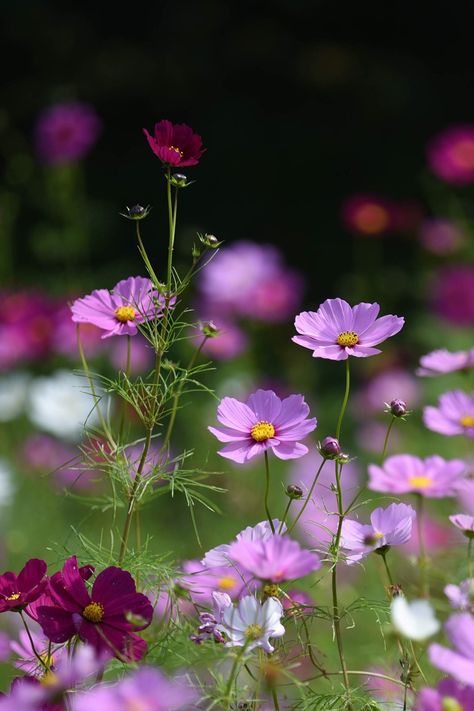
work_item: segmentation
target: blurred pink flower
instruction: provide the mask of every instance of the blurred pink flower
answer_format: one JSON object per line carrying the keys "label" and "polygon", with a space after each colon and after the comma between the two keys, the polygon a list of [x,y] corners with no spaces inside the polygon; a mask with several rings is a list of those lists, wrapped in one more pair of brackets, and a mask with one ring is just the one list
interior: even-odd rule
{"label": "blurred pink flower", "polygon": [[377,236],[391,231],[395,225],[395,213],[396,209],[393,203],[379,196],[372,194],[358,194],[350,197],[342,204],[342,214],[343,220],[349,230],[355,233],[370,237]]}
{"label": "blurred pink flower", "polygon": [[[54,317],[54,325],[52,339],[52,346],[55,352],[75,359],[79,359],[77,336],[77,324],[72,321],[70,307],[66,305],[59,307]],[[102,351],[104,351],[105,345],[101,338],[102,334],[101,329],[92,324],[83,323],[80,330],[81,343],[87,357],[93,357]]]}
{"label": "blurred pink flower", "polygon": [[21,455],[24,462],[33,469],[43,474],[51,474],[56,486],[83,490],[92,488],[101,475],[99,471],[95,471],[81,465],[81,454],[78,448],[66,444],[46,434],[32,434],[24,442]]}
{"label": "blurred pink flower", "polygon": [[474,347],[466,351],[451,352],[446,349],[439,349],[420,357],[420,367],[416,370],[416,375],[424,377],[434,376],[463,370],[467,370],[474,367]]}
{"label": "blurred pink flower", "polygon": [[17,366],[23,362],[31,362],[45,357],[50,353],[53,335],[55,305],[40,292],[28,291],[21,291],[17,292],[0,292],[0,369],[9,369]]}
{"label": "blurred pink flower", "polygon": [[35,143],[37,154],[45,163],[58,164],[79,160],[86,155],[97,140],[101,131],[101,122],[94,108],[89,104],[78,102],[71,102],[55,105],[46,109],[40,114],[35,129]]}
{"label": "blurred pink flower", "polygon": [[409,372],[400,368],[393,368],[382,371],[374,376],[357,395],[357,406],[361,412],[382,413],[384,410],[384,405],[391,402],[395,399],[401,399],[406,402],[409,409],[416,407],[420,401],[421,393],[421,389],[415,377]]}
{"label": "blurred pink flower", "polygon": [[[132,375],[136,375],[141,374],[153,368],[154,352],[150,344],[141,334],[138,334],[131,342],[130,346],[131,350],[130,367],[130,371]],[[115,369],[125,371],[127,360],[127,343],[126,339],[114,339],[111,345],[110,356],[111,362]],[[82,333],[83,326],[81,326],[81,339]]]}
{"label": "blurred pink flower", "polygon": [[426,250],[434,254],[441,256],[451,254],[458,250],[466,242],[466,236],[462,229],[456,223],[446,219],[432,218],[424,221],[421,226],[419,232],[419,241]]}
{"label": "blurred pink flower", "polygon": [[[372,454],[382,454],[384,443],[387,432],[388,422],[384,423],[379,421],[369,421],[362,424],[357,430],[355,434],[357,444],[363,450]],[[401,433],[399,428],[392,428],[387,447],[387,452],[396,451],[401,448],[404,440],[403,433]]]}
{"label": "blurred pink flower", "polygon": [[[424,514],[421,521],[424,544],[428,552],[436,552],[453,548],[458,545],[458,540],[452,529],[444,523],[442,523]],[[413,526],[411,539],[402,546],[401,550],[409,555],[418,556],[419,552],[419,545],[418,526]]]}
{"label": "blurred pink flower", "polygon": [[474,439],[474,394],[468,394],[461,390],[454,390],[442,394],[439,399],[437,407],[431,406],[425,407],[423,411],[423,421],[426,427],[431,430],[449,436],[462,435],[470,439]]}
{"label": "blurred pink flower", "polygon": [[[231,360],[237,357],[246,351],[248,347],[248,339],[244,331],[231,319],[226,316],[214,315],[211,320],[208,316],[202,321],[208,322],[211,321],[218,331],[217,335],[207,339],[202,349],[202,353],[212,359],[219,360]],[[203,338],[203,332],[201,330],[193,333],[194,346],[198,348]]]}
{"label": "blurred pink flower", "polygon": [[427,156],[429,165],[433,173],[446,182],[456,185],[465,185],[474,182],[474,125],[469,124],[451,126],[432,138],[427,147]]}
{"label": "blurred pink flower", "polygon": [[458,489],[465,476],[466,466],[462,460],[455,459],[447,461],[437,455],[424,459],[408,454],[398,454],[387,458],[381,466],[370,464],[368,468],[369,478],[368,488],[374,491],[397,494],[412,493],[417,493],[430,498],[442,498],[456,495]]}
{"label": "blurred pink flower", "polygon": [[432,285],[432,300],[434,309],[436,313],[454,325],[468,327],[474,325],[474,264],[458,264],[449,266],[439,270]]}

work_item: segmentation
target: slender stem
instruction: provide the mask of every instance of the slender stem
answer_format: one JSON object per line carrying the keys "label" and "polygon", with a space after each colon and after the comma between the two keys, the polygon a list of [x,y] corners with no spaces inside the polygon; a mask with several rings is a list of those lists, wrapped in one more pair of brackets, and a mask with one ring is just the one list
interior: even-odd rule
{"label": "slender stem", "polygon": [[407,679],[404,683],[404,692],[403,707],[403,711],[407,711],[407,700],[408,686]]}
{"label": "slender stem", "polygon": [[380,554],[381,559],[382,558],[389,582],[390,585],[393,586],[393,579],[388,564],[386,557],[386,552]]}
{"label": "slender stem", "polygon": [[128,501],[127,512],[122,536],[122,540],[118,562],[120,566],[123,561],[126,551],[135,504],[136,493],[140,483],[143,469],[151,442],[153,428],[147,430],[146,438],[138,468],[136,474],[130,493]]}
{"label": "slender stem", "polygon": [[419,666],[418,658],[417,658],[412,640],[409,641],[409,642],[411,650],[413,657],[414,663],[416,667],[424,682],[427,683],[427,680],[425,675],[420,665]]}
{"label": "slender stem", "polygon": [[172,268],[174,244],[176,227],[177,211],[177,203],[178,189],[175,189],[174,207],[173,205],[171,183],[170,179],[171,175],[170,167],[168,165],[167,172],[167,196],[168,208],[169,230],[168,260],[167,269],[167,293],[168,299],[171,292],[172,282]]}
{"label": "slender stem", "polygon": [[278,532],[279,536],[281,534],[284,527],[289,510],[292,504],[293,500],[292,498],[289,498],[288,502],[286,507],[279,527]]}
{"label": "slender stem", "polygon": [[420,589],[422,597],[429,597],[429,582],[427,576],[427,560],[424,539],[423,523],[424,507],[424,500],[422,494],[416,494],[417,502],[417,527],[419,543],[419,557],[420,579]]}
{"label": "slender stem", "polygon": [[274,708],[275,711],[280,711],[280,707],[279,705],[277,693],[275,688],[272,688],[271,692]]}
{"label": "slender stem", "polygon": [[391,431],[394,424],[396,418],[392,415],[390,422],[387,429],[384,441],[382,453],[381,457],[383,462],[385,458],[386,454],[387,447]]}
{"label": "slender stem", "polygon": [[[128,382],[130,376],[131,360],[131,337],[127,333],[127,348],[126,363],[125,374],[126,382]],[[122,403],[120,424],[118,441],[121,443],[123,438],[123,432],[125,421],[125,417],[127,405],[125,398]]]}
{"label": "slender stem", "polygon": [[[354,675],[365,676],[383,679],[390,681],[401,686],[405,686],[405,683],[400,680],[390,676],[380,673],[367,671],[357,670],[347,670],[347,675]],[[328,676],[341,675],[343,672],[339,670],[332,672],[326,672],[317,676],[312,678],[311,680],[316,680],[324,676]]]}
{"label": "slender stem", "polygon": [[468,576],[471,580],[473,576],[472,559],[472,549],[473,539],[471,536],[468,540],[467,552],[468,572]]}
{"label": "slender stem", "polygon": [[272,517],[269,510],[268,500],[269,496],[270,482],[270,476],[269,465],[268,452],[266,449],[264,453],[265,465],[265,472],[266,478],[265,491],[265,495],[264,502],[266,514],[273,534],[275,534],[275,529]]}
{"label": "slender stem", "polygon": [[319,476],[326,461],[328,461],[324,457],[316,473],[311,486],[308,493],[303,505],[300,510],[297,516],[291,525],[288,529],[287,533],[289,534],[294,528],[304,512],[311,498],[314,489],[318,480]]}
{"label": "slender stem", "polygon": [[244,645],[239,652],[235,657],[231,670],[224,694],[225,694],[225,699],[228,709],[232,708],[231,703],[232,687],[235,681],[237,675],[239,663],[240,663],[245,653],[248,644],[244,644]]}
{"label": "slender stem", "polygon": [[140,226],[139,221],[135,221],[136,229],[136,233],[139,251],[142,258],[144,262],[148,272],[150,276],[156,285],[158,285],[159,281],[157,276],[152,266],[149,258],[141,238]]}
{"label": "slender stem", "polygon": [[346,409],[349,397],[350,387],[350,374],[349,357],[347,357],[345,365],[345,372],[346,376],[345,383],[345,390],[344,397],[339,416],[336,429],[336,439],[340,439],[342,424]]}
{"label": "slender stem", "polygon": [[49,666],[41,656],[36,649],[34,642],[22,610],[21,609],[19,613],[26,631],[33,653],[43,668],[47,671],[49,670]]}

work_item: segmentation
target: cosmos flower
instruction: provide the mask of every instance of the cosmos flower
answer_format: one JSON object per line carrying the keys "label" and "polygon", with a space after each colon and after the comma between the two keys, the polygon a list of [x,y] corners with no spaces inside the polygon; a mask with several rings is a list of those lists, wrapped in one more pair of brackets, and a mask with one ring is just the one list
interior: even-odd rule
{"label": "cosmos flower", "polygon": [[450,649],[438,644],[431,644],[428,650],[429,660],[433,666],[449,674],[458,681],[470,687],[474,687],[474,617],[466,612],[451,615],[444,627],[447,636],[454,648]]}
{"label": "cosmos flower", "polygon": [[184,167],[197,165],[204,151],[202,147],[202,139],[200,135],[194,133],[192,129],[185,124],[174,124],[168,120],[163,120],[155,124],[153,137],[145,128],[143,131],[154,154],[166,165],[174,167]]}
{"label": "cosmos flower", "polygon": [[224,565],[212,566],[205,566],[195,560],[184,562],[182,567],[185,574],[178,579],[179,585],[188,590],[192,600],[199,604],[209,604],[213,598],[213,593],[218,592],[227,593],[233,599],[240,597],[245,592],[251,592],[258,585],[251,579],[251,575],[240,566],[227,560]]}
{"label": "cosmos flower", "polygon": [[86,155],[97,140],[101,130],[101,122],[94,108],[89,104],[78,102],[70,102],[55,105],[43,111],[39,118],[35,128],[35,142],[38,155],[45,163],[54,164],[60,164],[78,160]]}
{"label": "cosmos flower", "polygon": [[379,354],[380,350],[373,347],[400,331],[404,323],[404,319],[400,317],[389,315],[377,318],[380,308],[378,304],[361,303],[353,307],[340,298],[326,300],[319,308],[317,312],[302,312],[295,317],[295,327],[300,335],[291,338],[294,342],[313,351],[313,357],[320,357],[335,360],[346,360],[349,356],[364,357]]}
{"label": "cosmos flower", "polygon": [[368,488],[375,491],[398,494],[409,493],[418,493],[424,496],[434,498],[442,498],[446,496],[454,496],[465,477],[466,465],[462,460],[451,460],[447,461],[436,455],[429,457],[424,460],[409,454],[392,455],[386,459],[382,467],[372,464],[368,466],[369,480]]}
{"label": "cosmos flower", "polygon": [[28,604],[36,600],[41,594],[46,585],[46,574],[47,566],[45,561],[35,558],[28,561],[18,575],[12,572],[6,572],[0,575],[0,612],[23,610]]}
{"label": "cosmos flower", "polygon": [[118,335],[128,335],[133,336],[138,333],[137,324],[157,318],[162,315],[165,304],[165,298],[154,289],[150,279],[143,277],[131,277],[121,281],[110,292],[106,289],[95,290],[90,294],[75,301],[71,306],[72,320],[77,323],[93,324],[104,331],[102,338],[107,338]]}
{"label": "cosmos flower", "polygon": [[319,556],[311,552],[301,548],[297,542],[287,537],[275,534],[269,538],[251,541],[247,540],[240,540],[231,545],[229,553],[230,557],[243,568],[251,573],[258,579],[278,583],[302,577],[320,568],[321,564]]}
{"label": "cosmos flower", "polygon": [[466,235],[458,224],[449,220],[432,218],[424,221],[420,227],[419,236],[419,240],[426,250],[434,254],[441,256],[453,253],[465,243],[466,239]]}
{"label": "cosmos flower", "polygon": [[135,584],[130,574],[122,569],[112,566],[99,573],[89,593],[78,567],[76,557],[72,556],[65,563],[61,574],[52,578],[50,582],[50,590],[51,602],[37,608],[38,620],[46,636],[53,642],[62,643],[78,635],[82,640],[96,649],[98,653],[108,654],[127,661],[136,661],[142,658],[148,648],[146,642],[134,633],[149,626],[153,615],[153,609],[146,595],[136,592]]}
{"label": "cosmos flower", "polygon": [[445,678],[440,681],[436,688],[422,688],[417,694],[414,711],[467,711],[474,708],[474,689],[464,686],[452,679]]}
{"label": "cosmos flower", "polygon": [[342,522],[341,541],[341,546],[352,553],[345,558],[348,564],[355,563],[370,553],[383,547],[402,544],[410,539],[413,521],[416,517],[416,511],[410,505],[392,503],[387,509],[377,508],[371,513],[369,526],[347,518]]}
{"label": "cosmos flower", "polygon": [[451,265],[438,270],[432,284],[432,294],[431,299],[436,313],[449,322],[457,326],[469,327],[474,325],[474,265],[468,263]]}
{"label": "cosmos flower", "polygon": [[[36,657],[29,637],[26,630],[19,629],[19,641],[13,640],[10,641],[10,649],[18,656],[13,661],[14,666],[29,675],[40,677],[44,675],[45,669],[38,661]],[[58,663],[67,652],[66,648],[57,648],[54,652],[50,648],[50,641],[43,635],[37,634],[34,630],[30,630],[30,635],[33,640],[34,648],[45,661],[48,667],[56,667]]]}
{"label": "cosmos flower", "polygon": [[282,400],[272,391],[258,390],[244,403],[228,396],[221,400],[217,412],[217,417],[222,427],[208,427],[209,431],[216,436],[219,441],[229,443],[217,453],[238,463],[244,463],[270,448],[279,459],[293,459],[303,456],[308,452],[308,448],[299,442],[315,429],[317,424],[316,418],[306,419],[309,413],[309,408],[302,395],[292,395]]}
{"label": "cosmos flower", "polygon": [[432,171],[436,176],[449,183],[456,185],[465,185],[474,181],[474,125],[470,124],[453,125],[436,136],[428,143],[427,152],[428,163]]}
{"label": "cosmos flower", "polygon": [[454,526],[463,532],[466,537],[470,539],[474,537],[474,516],[463,514],[458,514],[450,516],[449,515],[449,519]]}
{"label": "cosmos flower", "polygon": [[[274,535],[268,519],[253,526],[249,526],[244,529],[236,536],[235,541],[251,541],[266,540],[270,538]],[[222,544],[207,552],[201,562],[203,566],[208,567],[229,565],[231,560],[229,553],[232,544]],[[277,519],[273,519],[273,526],[275,531],[279,531],[281,522]],[[287,527],[284,523],[281,531],[284,533]]]}
{"label": "cosmos flower", "polygon": [[444,393],[440,397],[438,403],[438,407],[428,406],[423,409],[423,422],[427,428],[434,431],[448,436],[463,435],[470,439],[474,439],[474,394],[468,394],[460,390],[455,390]]}
{"label": "cosmos flower", "polygon": [[441,349],[433,351],[425,355],[420,358],[420,366],[415,373],[419,376],[426,377],[439,375],[467,369],[474,367],[474,347],[468,351],[451,352],[446,349]]}
{"label": "cosmos flower", "polygon": [[445,585],[444,592],[453,608],[458,610],[474,612],[474,579],[466,579],[458,585],[451,584]]}
{"label": "cosmos flower", "polygon": [[409,603],[403,595],[399,595],[392,600],[391,607],[391,617],[393,626],[402,636],[415,641],[422,641],[437,633],[441,626],[439,621],[436,619],[433,607],[427,600],[415,600]]}
{"label": "cosmos flower", "polygon": [[269,642],[270,637],[280,637],[285,634],[285,630],[280,621],[284,613],[282,605],[276,598],[269,597],[262,605],[253,595],[242,597],[236,607],[226,606],[222,612],[222,621],[218,628],[229,638],[225,645],[229,647],[236,646],[245,647],[248,652],[258,647],[271,654],[275,649]]}
{"label": "cosmos flower", "polygon": [[367,194],[359,194],[352,196],[345,201],[342,207],[342,214],[344,222],[350,231],[364,236],[371,237],[380,235],[393,230],[395,223],[395,206],[384,198],[375,195]]}

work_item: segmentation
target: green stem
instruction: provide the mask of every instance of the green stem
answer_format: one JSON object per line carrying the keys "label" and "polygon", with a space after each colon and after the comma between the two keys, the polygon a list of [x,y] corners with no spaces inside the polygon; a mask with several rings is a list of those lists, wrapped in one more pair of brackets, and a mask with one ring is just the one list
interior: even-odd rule
{"label": "green stem", "polygon": [[136,229],[136,235],[138,244],[138,248],[141,256],[144,262],[148,272],[156,287],[159,283],[158,278],[152,266],[149,258],[141,238],[140,226],[139,221],[135,221]]}
{"label": "green stem", "polygon": [[467,552],[468,572],[468,576],[471,580],[473,576],[472,563],[472,547],[473,539],[471,536],[468,540]]}
{"label": "green stem", "polygon": [[386,558],[386,552],[380,554],[381,559],[382,558],[389,582],[390,585],[393,586],[393,579]]}
{"label": "green stem", "polygon": [[327,460],[326,458],[323,458],[322,462],[319,467],[316,473],[309,491],[304,503],[299,512],[297,516],[290,527],[288,528],[287,533],[289,534],[294,528],[304,512],[311,498],[314,489],[318,480],[320,474],[324,465]]}
{"label": "green stem", "polygon": [[273,534],[275,534],[275,529],[272,517],[269,510],[268,499],[269,495],[270,483],[270,476],[269,467],[268,452],[266,449],[264,453],[265,465],[266,484],[265,487],[265,495],[264,502],[266,514]]}
{"label": "green stem", "polygon": [[[125,374],[126,384],[128,383],[130,375],[131,361],[131,337],[127,333],[127,350],[126,363]],[[122,403],[120,424],[118,441],[121,443],[123,439],[123,432],[125,421],[125,417],[127,405],[125,398]]]}
{"label": "green stem", "polygon": [[118,562],[119,566],[121,565],[124,559],[127,547],[131,524],[135,506],[135,498],[141,479],[142,472],[145,464],[147,455],[150,447],[153,429],[149,428],[147,431],[146,438],[141,457],[134,481],[129,496],[126,516]]}
{"label": "green stem", "polygon": [[279,527],[278,532],[279,536],[281,534],[285,524],[288,513],[292,504],[293,500],[292,498],[289,498],[288,502],[286,507]]}
{"label": "green stem", "polygon": [[387,447],[391,431],[396,418],[392,414],[391,420],[388,426],[383,446],[382,454],[381,459],[382,457],[382,462],[384,461],[386,454]]}
{"label": "green stem", "polygon": [[232,692],[232,687],[235,681],[238,671],[238,667],[245,653],[248,644],[244,644],[239,653],[235,657],[231,670],[227,684],[224,692],[226,704],[228,709],[232,708],[231,704]]}
{"label": "green stem", "polygon": [[345,372],[346,376],[345,383],[345,390],[344,397],[339,416],[336,429],[336,439],[340,439],[342,424],[346,409],[349,397],[350,387],[350,374],[349,357],[347,357],[345,365]]}
{"label": "green stem", "polygon": [[[358,670],[347,670],[347,675],[354,675],[365,676],[383,679],[387,680],[401,686],[405,686],[405,683],[400,680],[382,673]],[[320,679],[324,676],[328,676],[341,675],[342,671],[338,670],[333,672],[324,672],[324,674],[318,675],[307,681]]]}
{"label": "green stem", "polygon": [[26,631],[33,653],[43,668],[47,671],[49,670],[49,666],[40,655],[36,649],[33,639],[26,621],[21,609],[19,613]]}
{"label": "green stem", "polygon": [[279,705],[277,693],[275,688],[272,688],[271,692],[274,708],[275,711],[280,711],[280,707]]}
{"label": "green stem", "polygon": [[168,261],[167,270],[167,298],[170,298],[172,283],[172,268],[174,244],[176,228],[177,210],[177,203],[178,189],[175,189],[174,207],[173,204],[170,177],[171,179],[171,171],[168,165],[167,172],[167,197],[168,207],[169,229]]}
{"label": "green stem", "polygon": [[429,584],[427,576],[427,560],[424,539],[423,525],[424,505],[424,500],[422,494],[416,494],[417,500],[417,527],[419,543],[419,557],[420,579],[420,589],[422,597],[429,597]]}

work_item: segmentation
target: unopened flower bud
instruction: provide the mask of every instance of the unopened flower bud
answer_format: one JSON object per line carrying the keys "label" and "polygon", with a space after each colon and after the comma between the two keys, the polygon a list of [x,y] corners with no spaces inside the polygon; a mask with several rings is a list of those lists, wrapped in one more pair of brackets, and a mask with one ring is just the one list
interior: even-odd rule
{"label": "unopened flower bud", "polygon": [[319,444],[319,449],[321,456],[327,459],[335,459],[341,455],[341,447],[339,442],[336,438],[328,436]]}
{"label": "unopened flower bud", "polygon": [[204,322],[200,323],[200,328],[204,336],[208,338],[213,338],[219,336],[220,332],[218,328],[213,321]]}
{"label": "unopened flower bud", "polygon": [[178,188],[182,188],[186,187],[192,183],[187,183],[187,176],[183,174],[179,173],[173,173],[170,178],[170,183],[174,186]]}
{"label": "unopened flower bud", "polygon": [[401,417],[405,416],[408,412],[406,402],[400,399],[396,399],[391,401],[390,406],[390,410],[391,414],[395,417]]}
{"label": "unopened flower bud", "polygon": [[215,249],[219,247],[222,243],[222,241],[219,241],[214,235],[210,234],[206,234],[202,235],[198,234],[200,241],[207,247],[211,249]]}
{"label": "unopened flower bud", "polygon": [[118,213],[128,219],[133,220],[140,220],[146,218],[150,211],[150,206],[144,207],[138,204],[137,204],[129,208],[127,205],[126,209],[126,213]]}
{"label": "unopened flower bud", "polygon": [[391,599],[396,597],[404,595],[403,594],[402,586],[398,584],[394,584],[389,586],[388,591],[390,595]]}
{"label": "unopened flower bud", "polygon": [[298,499],[302,498],[303,494],[303,492],[302,488],[297,485],[293,484],[291,484],[287,486],[286,492],[287,496],[291,499]]}

